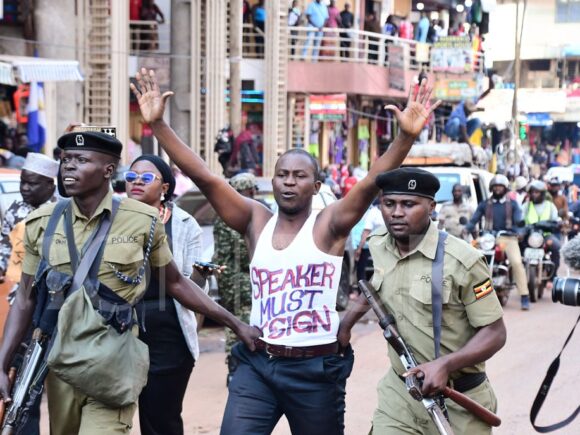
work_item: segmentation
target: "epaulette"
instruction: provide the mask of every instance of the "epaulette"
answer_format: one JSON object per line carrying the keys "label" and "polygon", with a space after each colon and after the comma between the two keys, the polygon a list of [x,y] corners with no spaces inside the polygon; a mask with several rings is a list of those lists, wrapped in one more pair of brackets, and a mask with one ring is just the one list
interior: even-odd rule
{"label": "epaulette", "polygon": [[482,256],[482,253],[466,242],[449,234],[445,243],[445,252],[453,257],[469,270]]}
{"label": "epaulette", "polygon": [[119,206],[119,210],[123,210],[128,211],[135,212],[147,215],[153,217],[159,217],[159,211],[155,209],[155,208],[144,203],[130,198],[123,198]]}
{"label": "epaulette", "polygon": [[368,239],[370,239],[372,237],[382,237],[387,235],[388,233],[387,227],[383,225],[384,226],[381,226],[372,231],[367,238]]}
{"label": "epaulette", "polygon": [[44,217],[49,216],[51,216],[53,212],[56,205],[56,201],[52,203],[48,203],[41,206],[37,209],[28,214],[28,215],[25,220],[25,223]]}

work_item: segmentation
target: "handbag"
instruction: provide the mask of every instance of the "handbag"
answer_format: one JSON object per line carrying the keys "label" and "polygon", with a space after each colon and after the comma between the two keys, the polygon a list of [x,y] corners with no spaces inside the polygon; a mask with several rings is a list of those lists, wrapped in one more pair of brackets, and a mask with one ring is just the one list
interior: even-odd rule
{"label": "handbag", "polygon": [[[104,250],[105,241],[118,205],[117,199],[113,204],[113,211],[110,218],[106,214],[99,228],[97,235],[84,250],[85,252],[79,265],[72,227],[71,209],[65,217],[67,221],[66,230],[70,256],[75,273],[69,294],[60,310],[53,345],[48,356],[47,363],[51,371],[62,380],[76,388],[84,394],[112,408],[119,408],[136,402],[140,393],[147,381],[149,362],[149,354],[147,346],[137,338],[132,315],[134,311],[133,306],[120,297],[121,303],[113,304],[99,296],[100,288],[108,289],[96,279]],[[114,326],[111,320],[118,320],[119,312],[132,313],[128,318],[124,316],[121,329]],[[146,263],[152,242],[152,232],[150,233],[145,261]],[[106,319],[101,313],[105,311],[109,314]],[[145,263],[140,271],[145,269]]]}

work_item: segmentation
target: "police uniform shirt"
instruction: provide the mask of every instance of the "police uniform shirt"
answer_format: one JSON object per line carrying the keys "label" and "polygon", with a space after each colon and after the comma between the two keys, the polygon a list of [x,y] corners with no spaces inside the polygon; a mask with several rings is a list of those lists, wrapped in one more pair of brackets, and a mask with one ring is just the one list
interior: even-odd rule
{"label": "police uniform shirt", "polygon": [[[415,250],[404,257],[400,256],[397,246],[385,227],[376,230],[369,239],[369,247],[374,263],[373,287],[379,292],[382,301],[390,313],[394,315],[400,333],[411,347],[419,363],[423,363],[434,359],[434,341],[431,304],[431,285],[432,265],[436,252],[439,233],[435,224],[431,222],[426,234]],[[441,347],[441,356],[460,350],[474,335],[478,328],[488,325],[501,318],[503,314],[500,304],[491,284],[488,266],[478,251],[463,241],[449,235],[445,243],[444,272]],[[464,374],[484,371],[485,367],[484,362],[450,374],[450,379],[455,379]],[[392,349],[389,353],[392,365],[396,373],[401,375],[405,370],[396,353]]]}
{"label": "police uniform shirt", "polygon": [[[132,304],[146,289],[147,283],[144,278],[139,285],[126,284],[116,276],[115,271],[120,272],[132,278],[136,277],[139,269],[144,260],[144,249],[148,241],[153,216],[158,218],[158,211],[154,208],[132,199],[123,199],[110,229],[98,274],[98,280]],[[40,208],[29,215],[26,225],[25,236],[25,257],[22,269],[24,273],[34,276],[40,261],[44,232],[56,204],[50,204]],[[79,252],[100,221],[101,214],[106,210],[112,211],[112,192],[109,192],[98,206],[92,218],[88,218],[82,214],[73,200],[73,228],[76,245]],[[60,220],[51,243],[48,262],[59,271],[72,274],[63,216]],[[155,229],[149,263],[153,267],[162,267],[171,262],[172,256],[163,226],[158,220]]]}

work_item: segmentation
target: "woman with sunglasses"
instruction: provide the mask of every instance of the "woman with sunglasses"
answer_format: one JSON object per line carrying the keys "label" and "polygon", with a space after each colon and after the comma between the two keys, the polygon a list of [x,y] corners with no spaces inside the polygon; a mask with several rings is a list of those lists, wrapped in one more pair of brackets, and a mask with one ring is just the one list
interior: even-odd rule
{"label": "woman with sunglasses", "polygon": [[[141,433],[145,435],[180,435],[184,433],[181,415],[182,403],[192,369],[199,354],[196,329],[197,325],[194,313],[186,309],[168,295],[156,279],[152,279],[144,297],[145,315],[145,330],[140,330],[140,339],[149,346],[150,364],[148,381],[139,398],[139,413]],[[201,257],[201,242],[202,230],[194,218],[171,202],[175,186],[175,179],[168,164],[155,155],[142,155],[133,162],[129,171],[125,172],[126,190],[128,196],[158,209],[160,221],[164,224],[175,261],[183,275],[192,277],[202,289],[205,285],[205,279],[191,266]]]}

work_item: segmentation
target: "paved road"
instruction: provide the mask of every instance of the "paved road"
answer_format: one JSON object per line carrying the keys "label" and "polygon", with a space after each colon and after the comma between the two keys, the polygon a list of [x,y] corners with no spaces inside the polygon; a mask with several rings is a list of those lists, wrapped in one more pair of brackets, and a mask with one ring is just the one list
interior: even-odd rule
{"label": "paved road", "polygon": [[[499,400],[499,414],[503,421],[502,427],[493,433],[503,435],[522,435],[535,433],[529,422],[529,409],[549,364],[561,347],[565,338],[580,312],[580,307],[568,307],[556,304],[545,298],[533,306],[530,312],[520,312],[517,299],[512,297],[505,311],[505,318],[508,330],[508,343],[488,364],[488,371]],[[223,351],[223,332],[218,328],[210,328],[202,330],[201,337],[203,353],[192,375],[184,406],[185,434],[218,434],[220,422],[227,395],[225,384],[226,370]],[[370,426],[370,420],[377,400],[375,386],[389,366],[386,354],[386,345],[377,324],[372,321],[359,323],[354,329],[353,342],[356,356],[354,369],[347,386],[346,433],[350,435],[367,434]],[[580,402],[580,330],[570,344],[563,358],[561,369],[540,417],[539,424],[549,424],[569,415]],[[571,426],[555,434],[580,434],[580,416]],[[276,435],[290,434],[287,423],[282,419],[275,431]],[[140,433],[136,428],[134,434]]]}

